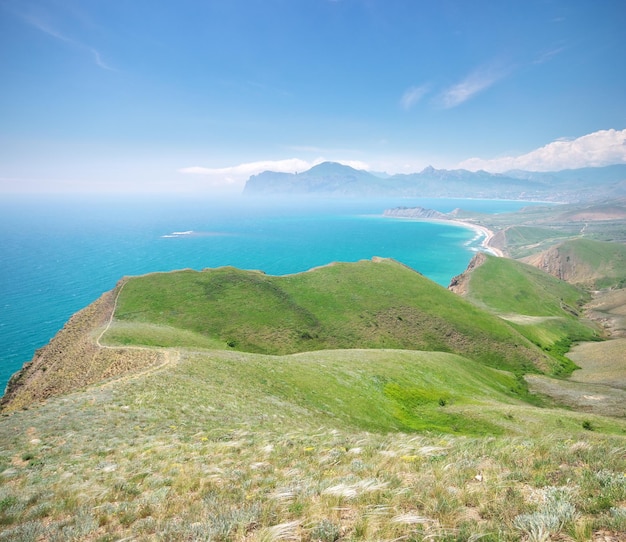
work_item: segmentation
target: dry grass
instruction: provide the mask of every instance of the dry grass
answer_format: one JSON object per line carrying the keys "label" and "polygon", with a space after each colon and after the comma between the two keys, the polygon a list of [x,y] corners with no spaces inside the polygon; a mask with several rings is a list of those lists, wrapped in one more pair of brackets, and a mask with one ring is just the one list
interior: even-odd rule
{"label": "dry grass", "polygon": [[560,380],[540,375],[528,375],[524,378],[529,383],[531,391],[543,394],[552,398],[559,404],[566,405],[579,411],[592,413],[602,416],[626,417],[626,390],[605,385],[569,380]]}
{"label": "dry grass", "polygon": [[101,348],[97,343],[96,336],[108,323],[113,310],[117,288],[102,295],[99,299],[74,315],[46,346],[35,353],[33,360],[11,378],[7,390],[0,403],[1,408],[9,410],[19,409],[50,397],[64,394],[118,375],[159,364],[162,356],[156,351],[144,349],[133,349]]}
{"label": "dry grass", "polygon": [[[279,396],[256,395],[252,381],[216,394],[220,382],[206,382],[207,370],[196,353],[155,372],[54,399],[38,407],[4,416],[0,421],[0,540],[237,540],[241,541],[430,540],[530,540],[536,535],[583,541],[599,530],[614,532],[626,529],[626,439],[582,429],[579,414],[512,404],[495,407],[491,415],[508,417],[512,426],[534,428],[535,437],[519,436],[468,438],[432,434],[370,433],[358,429],[332,412],[318,413]],[[548,421],[560,418],[565,428],[560,431]],[[590,417],[600,427],[600,417]],[[578,421],[578,430],[568,420]]]}
{"label": "dry grass", "polygon": [[581,369],[573,373],[571,379],[580,382],[606,385],[612,387],[626,389],[626,339],[616,339],[598,343],[583,343],[576,346],[567,354]]}

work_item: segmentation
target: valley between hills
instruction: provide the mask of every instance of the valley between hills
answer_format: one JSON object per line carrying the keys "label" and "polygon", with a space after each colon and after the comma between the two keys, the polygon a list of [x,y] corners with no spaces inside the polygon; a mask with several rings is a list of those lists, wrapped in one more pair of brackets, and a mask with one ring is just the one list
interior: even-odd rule
{"label": "valley between hills", "polygon": [[447,290],[400,263],[383,258],[353,263],[338,262],[300,274],[279,277],[231,268],[159,273],[121,279],[116,288],[73,316],[63,329],[11,381],[3,398],[0,425],[0,540],[318,540],[626,540],[626,199],[605,202],[533,206],[514,213],[484,215],[458,210],[446,216],[424,216],[424,210],[391,211],[390,218],[456,220],[494,232],[488,243],[505,257],[479,252]]}

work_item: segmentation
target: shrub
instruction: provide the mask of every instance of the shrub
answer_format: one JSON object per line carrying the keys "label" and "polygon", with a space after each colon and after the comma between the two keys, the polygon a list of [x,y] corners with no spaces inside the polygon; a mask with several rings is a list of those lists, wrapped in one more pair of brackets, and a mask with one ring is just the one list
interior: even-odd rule
{"label": "shrub", "polygon": [[327,519],[324,519],[314,527],[311,532],[311,540],[318,542],[334,542],[338,540],[340,536],[340,531],[339,527]]}

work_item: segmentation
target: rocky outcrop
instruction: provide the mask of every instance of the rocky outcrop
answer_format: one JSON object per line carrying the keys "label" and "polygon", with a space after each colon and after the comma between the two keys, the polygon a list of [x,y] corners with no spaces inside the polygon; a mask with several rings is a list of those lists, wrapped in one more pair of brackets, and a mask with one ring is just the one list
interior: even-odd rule
{"label": "rocky outcrop", "polygon": [[449,220],[450,216],[435,210],[423,208],[418,206],[419,207],[399,207],[385,210],[383,214],[387,217],[423,219]]}
{"label": "rocky outcrop", "polygon": [[576,274],[576,266],[570,257],[564,257],[560,252],[560,247],[556,246],[542,252],[523,258],[522,261],[540,269],[561,280],[567,281],[571,281]]}
{"label": "rocky outcrop", "polygon": [[457,294],[463,296],[467,294],[470,277],[473,270],[481,266],[486,261],[487,257],[483,252],[478,252],[471,260],[466,269],[463,273],[452,278],[450,283],[448,289]]}

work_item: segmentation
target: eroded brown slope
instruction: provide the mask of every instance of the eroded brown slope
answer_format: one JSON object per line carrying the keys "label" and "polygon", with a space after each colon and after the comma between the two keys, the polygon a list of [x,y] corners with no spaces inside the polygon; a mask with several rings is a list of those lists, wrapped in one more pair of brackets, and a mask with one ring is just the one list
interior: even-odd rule
{"label": "eroded brown slope", "polygon": [[596,289],[622,287],[626,282],[626,244],[605,242],[582,238],[568,240],[539,253],[520,259],[524,262],[539,268],[556,277],[572,284],[590,289]]}
{"label": "eroded brown slope", "polygon": [[521,260],[542,270],[561,280],[575,284],[591,284],[597,276],[593,268],[585,263],[568,255],[559,245],[542,252],[526,257]]}
{"label": "eroded brown slope", "polygon": [[161,354],[156,351],[102,347],[97,344],[98,333],[107,325],[114,309],[116,296],[120,285],[115,289],[104,294],[96,301],[74,315],[47,345],[37,351],[32,361],[26,363],[20,371],[13,375],[8,384],[6,392],[0,401],[0,407],[4,412],[27,407],[33,403],[76,390],[94,383],[157,363]]}

